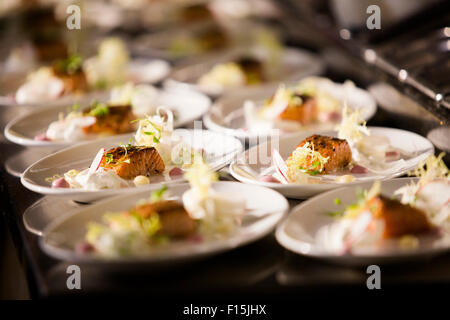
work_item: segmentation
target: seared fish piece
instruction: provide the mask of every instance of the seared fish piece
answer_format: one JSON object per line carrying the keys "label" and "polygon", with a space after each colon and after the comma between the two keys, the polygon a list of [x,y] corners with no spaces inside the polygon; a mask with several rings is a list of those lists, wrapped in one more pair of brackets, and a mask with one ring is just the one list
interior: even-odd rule
{"label": "seared fish piece", "polygon": [[114,170],[114,172],[122,178],[128,180],[133,179],[137,176],[142,175],[147,176],[162,173],[165,169],[165,165],[157,150],[153,147],[127,146],[120,146],[106,151],[105,156],[100,165],[105,168]]}
{"label": "seared fish piece", "polygon": [[254,58],[250,57],[240,57],[236,62],[240,67],[245,74],[247,82],[248,85],[256,84],[260,83],[264,81],[264,77],[263,66],[261,62]]}
{"label": "seared fish piece", "polygon": [[432,230],[432,226],[425,213],[421,210],[408,205],[403,204],[397,200],[387,198],[383,196],[378,196],[368,201],[367,206],[374,216],[376,218],[383,220],[385,226],[383,234],[383,239],[399,237],[406,235],[414,235],[431,231]]}
{"label": "seared fish piece", "polygon": [[161,228],[158,232],[158,234],[165,235],[172,237],[186,237],[192,234],[196,231],[197,223],[189,215],[187,211],[184,209],[183,205],[173,200],[164,200],[153,203],[149,203],[138,206],[133,209],[134,213],[144,218],[148,218],[154,214],[158,214],[161,225]]}
{"label": "seared fish piece", "polygon": [[82,68],[81,58],[73,57],[69,57],[69,58],[55,62],[51,68],[52,73],[61,80],[63,81],[64,85],[64,94],[81,92],[85,92],[89,90],[89,87],[86,76]]}
{"label": "seared fish piece", "polygon": [[317,135],[312,135],[301,142],[297,147],[301,147],[307,142],[314,144],[314,149],[318,152],[324,157],[329,157],[328,160],[324,166],[322,173],[328,173],[337,171],[343,169],[349,165],[352,159],[352,153],[347,141],[345,140],[332,137]]}
{"label": "seared fish piece", "polygon": [[[132,107],[129,105],[125,105],[123,106],[105,106],[105,112],[98,114],[94,115],[96,119],[96,123],[90,126],[83,128],[83,132],[87,134],[102,134],[111,135],[132,132],[134,128],[131,121],[135,120],[135,116],[132,111]],[[83,115],[92,115],[92,107],[88,109],[83,111]]]}
{"label": "seared fish piece", "polygon": [[[280,118],[284,120],[288,120],[300,122],[303,126],[311,123],[315,121],[317,117],[317,105],[316,100],[314,97],[306,95],[301,95],[295,94],[284,111],[280,114]],[[295,97],[301,98],[301,103],[296,105],[295,101],[296,101]]]}
{"label": "seared fish piece", "polygon": [[54,75],[64,82],[64,93],[67,94],[69,93],[84,92],[88,91],[88,85],[86,77],[82,70],[77,71],[72,74],[65,73],[60,71],[56,67],[52,67],[52,71]]}

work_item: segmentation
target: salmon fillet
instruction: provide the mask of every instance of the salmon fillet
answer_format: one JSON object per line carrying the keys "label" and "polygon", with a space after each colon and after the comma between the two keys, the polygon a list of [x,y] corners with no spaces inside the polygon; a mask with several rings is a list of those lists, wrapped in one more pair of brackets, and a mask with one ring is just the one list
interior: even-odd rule
{"label": "salmon fillet", "polygon": [[290,103],[286,108],[280,115],[281,120],[288,120],[300,122],[303,126],[311,123],[315,121],[317,117],[317,105],[316,100],[314,97],[303,95],[294,95],[301,99],[302,103],[300,104]]}
{"label": "salmon fillet", "polygon": [[428,232],[432,230],[432,226],[424,212],[409,205],[403,204],[397,200],[389,199],[383,196],[379,196],[368,201],[367,205],[376,218],[383,219],[385,226],[383,237],[384,239],[399,237],[406,235],[413,235]]}
{"label": "salmon fillet", "polygon": [[307,142],[314,144],[314,149],[320,153],[324,157],[329,157],[328,160],[324,166],[322,173],[328,173],[337,171],[343,169],[349,165],[352,159],[352,153],[350,148],[346,140],[326,136],[316,135],[312,135],[301,142],[297,147],[301,147]]}
{"label": "salmon fillet", "polygon": [[194,4],[183,9],[182,14],[181,12],[182,19],[183,21],[188,22],[194,22],[203,20],[212,19],[213,17],[210,10],[209,11],[208,7],[203,4]]}
{"label": "salmon fillet", "polygon": [[52,69],[53,74],[61,80],[63,81],[64,85],[64,93],[66,94],[68,93],[85,92],[89,90],[87,79],[84,72],[81,69],[76,72],[72,74],[68,74],[60,71],[57,67],[53,66]]}
{"label": "salmon fillet", "polygon": [[56,39],[53,41],[49,41],[45,42],[35,43],[34,46],[39,61],[50,61],[67,57],[68,54],[67,45],[57,39]]}
{"label": "salmon fillet", "polygon": [[[83,128],[83,132],[87,134],[104,134],[111,135],[132,132],[134,128],[131,122],[133,120],[136,118],[132,111],[132,108],[129,104],[124,106],[107,106],[107,113],[102,115],[95,115],[96,123],[90,126]],[[92,108],[83,111],[83,115],[89,115]]]}
{"label": "salmon fillet", "polygon": [[263,67],[261,62],[251,57],[242,57],[235,62],[241,67],[245,74],[247,82],[247,84],[251,85],[252,84],[256,84],[261,82],[264,81]]}
{"label": "salmon fillet", "polygon": [[105,156],[100,165],[105,168],[114,170],[115,173],[124,179],[133,179],[137,176],[142,175],[147,176],[162,173],[165,169],[165,164],[158,152],[154,147],[124,146],[120,146],[106,151]]}
{"label": "salmon fillet", "polygon": [[221,49],[225,48],[228,45],[229,41],[226,34],[217,26],[215,25],[210,28],[203,29],[199,31],[197,38],[198,45],[200,46],[202,51],[209,51]]}
{"label": "salmon fillet", "polygon": [[161,228],[158,232],[158,234],[174,237],[185,237],[192,234],[196,231],[197,223],[189,215],[182,205],[176,201],[172,200],[164,200],[153,203],[149,203],[138,206],[132,210],[142,218],[148,218],[154,214],[158,214],[161,225]]}

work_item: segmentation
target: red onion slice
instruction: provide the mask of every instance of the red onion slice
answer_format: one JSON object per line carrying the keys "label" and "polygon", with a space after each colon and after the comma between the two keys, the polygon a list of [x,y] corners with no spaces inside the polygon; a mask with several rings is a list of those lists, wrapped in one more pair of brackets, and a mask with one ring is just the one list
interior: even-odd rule
{"label": "red onion slice", "polygon": [[273,149],[272,152],[272,159],[276,168],[284,179],[287,184],[289,181],[287,177],[288,177],[287,171],[288,173],[288,168],[284,160],[281,156],[279,152],[275,149]]}
{"label": "red onion slice", "polygon": [[92,174],[96,172],[100,166],[101,163],[104,157],[105,149],[106,148],[101,148],[98,152],[89,168],[89,174]]}
{"label": "red onion slice", "polygon": [[280,181],[273,176],[269,175],[264,175],[266,176],[263,176],[258,180],[262,182],[275,183],[280,183]]}
{"label": "red onion slice", "polygon": [[68,182],[63,178],[60,178],[53,181],[51,187],[54,188],[70,188],[70,186]]}
{"label": "red onion slice", "polygon": [[385,154],[385,158],[387,162],[395,161],[400,159],[400,152],[396,150],[392,151],[387,151]]}
{"label": "red onion slice", "polygon": [[364,167],[359,165],[355,165],[350,171],[351,173],[358,174],[363,174],[368,173],[368,169]]}

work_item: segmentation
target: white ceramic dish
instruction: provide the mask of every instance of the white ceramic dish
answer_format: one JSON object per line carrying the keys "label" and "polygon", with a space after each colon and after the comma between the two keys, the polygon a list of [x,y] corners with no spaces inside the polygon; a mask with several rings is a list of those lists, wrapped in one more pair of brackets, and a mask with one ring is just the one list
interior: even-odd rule
{"label": "white ceramic dish", "polygon": [[10,156],[6,159],[4,164],[7,172],[12,175],[16,177],[20,177],[25,170],[32,164],[48,155],[53,153],[59,150],[61,148],[49,147],[39,147],[37,148],[25,148],[21,151]]}
{"label": "white ceramic dish", "polygon": [[[283,158],[287,159],[297,145],[309,135],[304,133],[286,136],[281,138],[275,137],[271,140],[263,142],[249,149],[230,164],[230,173],[238,180],[242,182],[270,187],[278,191],[288,197],[299,199],[304,199],[323,192],[351,184],[358,184],[365,181],[384,180],[400,176],[413,169],[423,160],[429,155],[434,153],[434,147],[426,138],[414,133],[398,129],[378,127],[369,127],[372,135],[380,135],[389,138],[391,146],[404,152],[412,156],[405,161],[404,166],[393,174],[385,175],[378,175],[370,173],[360,176],[356,176],[354,181],[346,184],[338,183],[296,184],[293,183],[285,184],[265,182],[260,181],[261,176],[273,173],[275,168],[272,165],[271,157],[273,149],[277,149]],[[323,134],[333,136],[337,133],[329,132]]]}
{"label": "white ceramic dish", "polygon": [[[174,27],[161,31],[140,36],[133,40],[130,44],[131,51],[136,54],[144,56],[148,55],[168,60],[176,60],[183,59],[195,56],[206,56],[217,53],[233,45],[234,37],[230,31],[215,22],[208,21],[204,21],[181,27]],[[192,47],[206,30],[207,33],[210,29],[213,32],[220,32],[225,36],[224,43],[208,50]]]}
{"label": "white ceramic dish", "polygon": [[[122,266],[136,264],[167,264],[179,261],[192,260],[230,250],[260,239],[272,231],[288,209],[288,203],[284,197],[270,189],[233,182],[218,182],[213,185],[214,189],[220,192],[229,192],[238,193],[245,197],[247,208],[251,211],[243,217],[242,224],[233,235],[219,239],[197,243],[193,242],[185,242],[170,244],[162,250],[154,249],[144,256],[134,257],[107,258],[97,255],[76,253],[75,246],[85,239],[86,225],[89,221],[100,222],[105,212],[126,210],[133,206],[141,199],[149,198],[149,191],[141,191],[119,196],[102,201],[93,205],[78,209],[53,221],[45,230],[40,242],[42,249],[48,254],[54,258],[78,263]],[[188,184],[169,186],[170,195],[179,197],[190,188]]]}
{"label": "white ceramic dish", "polygon": [[[41,107],[72,104],[78,102],[89,101],[104,93],[100,92],[91,92],[79,95],[65,95],[55,100],[23,104],[17,103],[13,97],[18,88],[26,81],[27,75],[23,73],[6,73],[0,77],[0,106],[20,106]],[[160,82],[166,78],[171,71],[171,66],[167,61],[156,59],[140,58],[130,61],[128,66],[127,75],[128,80],[137,83],[147,83],[154,84]]]}
{"label": "white ceramic dish", "polygon": [[380,107],[380,108],[384,109],[389,112],[403,116],[407,116],[423,120],[432,121],[438,121],[438,119],[430,113],[428,112],[415,101],[412,99],[402,94],[392,86],[386,83],[382,82],[378,82],[368,87],[368,90],[377,101]]}
{"label": "white ceramic dish", "polygon": [[[395,243],[385,241],[380,247],[361,248],[352,250],[350,254],[340,254],[329,250],[325,250],[318,245],[315,237],[317,232],[320,228],[333,222],[335,218],[331,217],[328,212],[334,211],[343,206],[355,202],[356,198],[356,186],[350,186],[321,194],[293,208],[288,217],[276,229],[276,240],[285,248],[296,253],[306,256],[326,260],[334,263],[346,265],[363,265],[393,263],[426,258],[450,250],[450,233],[444,232],[442,237],[432,236],[420,236],[419,241],[419,247],[409,249],[400,247]],[[396,190],[414,180],[410,178],[401,178],[382,182],[382,194],[390,198]],[[373,182],[366,182],[359,187],[369,189]],[[338,208],[333,201],[337,198],[341,199],[342,205]]]}
{"label": "white ceramic dish", "polygon": [[[273,135],[273,132],[253,132],[247,129],[243,106],[246,100],[254,102],[257,107],[261,107],[268,98],[275,93],[280,84],[270,86],[260,89],[248,91],[243,91],[219,98],[204,116],[203,120],[206,127],[211,130],[235,136],[245,141],[247,141],[252,145],[254,140],[263,135]],[[334,97],[341,102],[345,91],[347,103],[350,109],[359,111],[361,119],[367,121],[376,113],[376,103],[372,96],[365,90],[355,87],[346,88],[341,84],[336,84],[336,91]],[[303,127],[298,131],[302,132],[317,133],[321,131],[326,131],[333,130],[336,125],[333,121],[326,123],[318,123]],[[295,85],[297,81],[293,82],[285,82],[286,86]]]}
{"label": "white ceramic dish", "polygon": [[[63,140],[55,141],[43,141],[34,139],[35,136],[44,133],[47,129],[51,122],[58,120],[58,116],[61,112],[66,113],[71,110],[71,105],[61,105],[59,106],[39,109],[31,113],[20,116],[7,124],[4,131],[5,137],[9,140],[20,145],[37,147],[38,146],[67,146],[75,143]],[[211,100],[203,94],[192,90],[179,88],[170,88],[165,90],[161,90],[155,105],[165,106],[174,111],[176,115],[174,126],[179,127],[186,125],[199,118],[208,110],[211,104]],[[83,104],[88,105],[90,101]]]}
{"label": "white ceramic dish", "polygon": [[[246,90],[264,87],[277,84],[281,81],[287,82],[300,79],[307,76],[320,74],[324,69],[323,62],[315,55],[306,51],[294,48],[285,48],[281,51],[279,61],[276,68],[269,67],[268,59],[269,51],[256,47],[251,49],[239,48],[231,49],[196,64],[191,63],[174,68],[173,72],[170,75],[170,79],[179,82],[184,83],[203,92],[212,96],[217,96],[231,92],[235,93],[241,90]],[[232,61],[243,56],[249,56],[257,59],[263,63],[263,68],[268,79],[262,84],[242,87],[214,88],[202,86],[197,84],[198,79],[203,75],[211,70],[215,65]]]}
{"label": "white ceramic dish", "polygon": [[[106,197],[136,190],[135,187],[115,189],[104,189],[96,191],[92,191],[70,188],[51,188],[50,183],[45,179],[57,175],[61,175],[69,170],[73,169],[82,170],[89,167],[100,148],[104,148],[108,149],[127,142],[132,135],[124,135],[119,137],[114,137],[98,141],[87,142],[61,150],[42,159],[33,164],[25,170],[21,177],[21,181],[23,185],[32,191],[46,195],[51,195],[70,198],[70,199],[82,202],[87,202],[96,200]],[[178,129],[173,132],[180,136],[186,141],[195,149],[203,149],[207,155],[206,160],[213,169],[217,170],[226,165],[242,151],[242,144],[237,139],[205,130],[196,130]],[[139,188],[148,191],[160,188],[162,184],[166,184],[179,183],[184,181],[182,177],[174,180],[168,181],[157,179],[149,184]]]}

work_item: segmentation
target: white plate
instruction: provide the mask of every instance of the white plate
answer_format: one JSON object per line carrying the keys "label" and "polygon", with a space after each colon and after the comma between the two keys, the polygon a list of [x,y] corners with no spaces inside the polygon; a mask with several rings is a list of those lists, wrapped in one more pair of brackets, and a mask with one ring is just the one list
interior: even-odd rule
{"label": "white plate", "polygon": [[[260,136],[264,135],[264,133],[256,133],[245,129],[246,125],[243,106],[245,101],[249,100],[255,102],[256,107],[261,107],[266,100],[275,93],[279,86],[278,84],[260,89],[248,91],[248,90],[219,98],[204,116],[203,120],[206,127],[211,130],[235,136],[245,141],[251,142],[255,140]],[[336,91],[334,96],[337,100],[342,101],[344,92],[346,89],[346,100],[349,107],[354,110],[359,110],[361,118],[366,121],[370,119],[376,112],[376,103],[373,97],[365,90],[356,87],[352,87],[344,89],[343,85],[335,83]],[[322,131],[333,130],[337,123],[328,123],[314,124],[302,127],[299,131],[303,132],[316,133]],[[284,82],[287,86],[291,85],[295,85],[298,81],[293,82]],[[266,135],[271,134],[269,131]]]}
{"label": "white plate", "polygon": [[[283,80],[287,82],[300,79],[307,76],[320,74],[324,69],[323,62],[315,55],[306,51],[294,48],[284,48],[280,55],[280,62],[276,68],[276,72],[269,72],[269,66],[267,60],[268,51],[256,47],[251,49],[239,48],[228,50],[219,55],[196,64],[189,63],[188,65],[175,68],[169,77],[174,81],[187,84],[194,88],[212,96],[218,96],[222,94],[239,92],[241,90],[247,90],[264,87],[276,84]],[[256,85],[241,87],[236,87],[220,89],[215,89],[198,85],[197,82],[200,77],[211,70],[215,65],[231,61],[242,56],[251,56],[263,62],[263,69],[267,72],[268,79],[260,85]]]}
{"label": "white plate", "polygon": [[[270,187],[278,191],[288,197],[299,199],[304,199],[328,190],[343,187],[343,183],[296,184],[292,183],[288,184],[271,183],[258,181],[263,174],[264,175],[273,173],[271,159],[272,149],[278,149],[283,159],[287,159],[292,152],[299,143],[310,135],[303,133],[286,136],[281,138],[275,137],[271,140],[263,142],[241,154],[230,166],[230,173],[238,180],[242,182]],[[402,150],[407,153],[413,156],[405,161],[405,165],[398,171],[393,174],[385,176],[369,173],[360,177],[356,177],[355,181],[344,185],[357,184],[365,181],[384,180],[399,176],[413,169],[424,159],[429,155],[434,153],[434,147],[426,138],[414,133],[398,129],[378,127],[369,127],[372,135],[386,136],[390,141],[391,146]],[[336,136],[335,132],[323,133],[332,136]]]}
{"label": "white plate", "polygon": [[12,175],[19,178],[22,174],[30,165],[46,156],[55,152],[61,148],[49,147],[38,147],[36,148],[25,148],[21,151],[10,156],[6,159],[4,164],[7,172]]}
{"label": "white plate", "polygon": [[[77,263],[85,263],[123,266],[129,264],[157,264],[172,263],[176,261],[196,259],[236,248],[257,240],[270,233],[288,209],[288,203],[284,197],[270,189],[233,182],[217,182],[212,186],[216,191],[239,193],[246,199],[247,208],[255,212],[243,217],[242,224],[233,235],[220,239],[198,243],[184,242],[167,246],[164,250],[154,250],[145,255],[138,257],[106,258],[96,255],[81,254],[76,252],[74,248],[79,243],[84,240],[86,229],[86,224],[91,221],[101,222],[105,212],[126,210],[132,207],[141,199],[146,199],[149,195],[149,191],[141,191],[119,196],[79,209],[52,222],[44,231],[44,235],[40,243],[43,250],[52,257]],[[171,195],[180,197],[189,188],[188,184],[169,186]]]}
{"label": "white plate", "polygon": [[[42,141],[34,140],[34,137],[39,134],[45,133],[51,122],[57,121],[60,113],[66,113],[71,111],[71,105],[61,105],[59,106],[39,109],[31,113],[20,116],[6,125],[4,133],[6,138],[15,143],[26,146],[64,146],[73,145],[75,142],[63,141]],[[203,94],[192,90],[177,88],[171,88],[173,89],[161,90],[155,105],[163,105],[175,111],[177,115],[173,126],[178,127],[186,125],[199,118],[207,111],[211,104],[211,100]],[[81,105],[87,106],[92,101],[88,101]],[[100,101],[106,101],[106,99]]]}
{"label": "white plate", "polygon": [[[174,27],[161,31],[140,36],[133,40],[130,44],[131,51],[135,54],[139,55],[156,57],[168,60],[176,60],[194,56],[198,58],[219,52],[233,45],[234,37],[230,31],[215,22],[205,21],[181,27]],[[224,43],[223,48],[220,48],[199,52],[195,49],[189,48],[192,44],[197,42],[197,39],[200,34],[211,29],[212,30],[218,29],[225,34],[227,43]],[[179,42],[184,46],[186,46],[184,52],[178,52],[172,49]]]}
{"label": "white plate", "polygon": [[378,82],[368,87],[368,90],[376,100],[381,108],[386,110],[389,112],[401,115],[402,116],[407,116],[423,120],[432,121],[439,121],[436,117],[427,111],[415,101],[407,96],[402,94],[392,86],[386,83],[382,82]]}
{"label": "white plate", "polygon": [[[276,238],[281,245],[289,250],[302,255],[326,260],[335,263],[347,265],[364,265],[390,263],[429,257],[450,249],[450,234],[445,232],[443,237],[422,236],[419,241],[420,245],[415,249],[400,248],[397,243],[385,242],[379,247],[375,248],[355,249],[351,254],[339,254],[319,247],[316,242],[315,236],[319,228],[335,221],[336,219],[326,214],[356,201],[356,186],[351,186],[330,191],[315,197],[295,207],[284,221],[277,227]],[[382,194],[391,198],[394,191],[416,179],[406,178],[401,178],[382,182]],[[367,189],[371,187],[372,182],[361,184],[361,188]],[[341,199],[342,205],[336,206],[333,201],[337,198]]]}
{"label": "white plate", "polygon": [[[38,161],[25,170],[21,177],[21,181],[24,186],[32,191],[46,195],[51,195],[70,198],[70,199],[82,202],[87,202],[106,197],[136,190],[135,187],[115,189],[106,189],[95,191],[67,188],[51,188],[50,183],[45,178],[52,177],[57,174],[61,175],[71,169],[82,170],[88,168],[100,148],[112,148],[124,143],[127,143],[131,135],[124,135],[120,137],[114,137],[98,141],[87,142],[61,150]],[[229,163],[233,159],[242,151],[242,144],[237,139],[205,130],[196,130],[178,129],[174,132],[180,136],[191,145],[195,149],[203,149],[207,155],[206,160],[214,170],[218,170]],[[171,181],[158,182],[158,178],[157,180],[139,188],[143,190],[154,190],[160,188],[162,184],[175,183],[184,182],[183,178],[181,178]]]}
{"label": "white plate", "polygon": [[[20,106],[41,107],[72,104],[76,102],[80,102],[90,101],[93,99],[102,100],[102,97],[107,93],[98,91],[75,95],[65,95],[55,100],[21,104],[17,102],[12,98],[21,85],[25,83],[27,75],[23,73],[7,73],[0,76],[0,106]],[[171,66],[167,61],[156,59],[140,58],[130,61],[127,72],[127,78],[134,83],[146,83],[155,84],[165,79],[171,71]]]}
{"label": "white plate", "polygon": [[144,83],[155,84],[163,80],[170,74],[171,70],[171,66],[167,61],[159,59],[150,59],[140,58],[138,59],[131,60],[128,66],[127,75],[128,79],[135,83]]}

